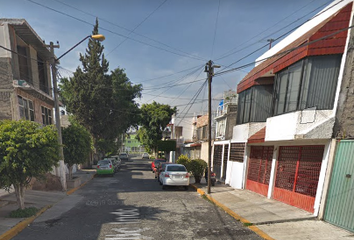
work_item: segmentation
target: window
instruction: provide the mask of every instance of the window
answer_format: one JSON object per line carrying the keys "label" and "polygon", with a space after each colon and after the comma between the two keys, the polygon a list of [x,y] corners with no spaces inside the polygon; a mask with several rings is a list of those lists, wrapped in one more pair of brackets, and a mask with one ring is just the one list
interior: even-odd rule
{"label": "window", "polygon": [[276,74],[274,101],[274,115],[277,115],[298,110],[315,107],[317,109],[321,110],[333,108],[336,87],[341,59],[341,55],[328,55],[326,56],[317,56],[311,57],[301,60],[287,68]]}
{"label": "window", "polygon": [[43,125],[51,125],[52,123],[52,110],[42,106],[41,108],[42,112],[42,121]]}
{"label": "window", "polygon": [[46,64],[43,59],[39,56],[37,56],[38,67],[39,81],[40,90],[44,91],[45,93],[49,94],[49,91],[47,77],[47,71]]}
{"label": "window", "polygon": [[20,118],[22,119],[31,120],[29,121],[34,121],[34,105],[32,101],[24,98],[20,96],[18,96],[18,100],[19,108]]}
{"label": "window", "polygon": [[272,95],[273,89],[273,85],[262,85],[258,86],[254,86],[240,93],[239,96],[237,116],[237,124],[241,124],[251,122],[264,122],[267,118],[271,116]]}
{"label": "window", "polygon": [[26,80],[27,82],[31,82],[30,73],[29,61],[29,57],[28,50],[26,46],[17,46],[18,57],[19,71],[19,76],[21,80]]}

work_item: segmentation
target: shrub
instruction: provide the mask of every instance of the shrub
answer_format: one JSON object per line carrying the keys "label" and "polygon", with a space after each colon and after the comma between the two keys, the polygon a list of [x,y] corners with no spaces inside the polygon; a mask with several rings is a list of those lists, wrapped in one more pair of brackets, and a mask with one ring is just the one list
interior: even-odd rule
{"label": "shrub", "polygon": [[12,218],[25,218],[30,217],[34,215],[38,212],[38,209],[34,207],[28,207],[30,208],[20,209],[15,210],[11,212],[10,211],[9,217]]}
{"label": "shrub", "polygon": [[185,166],[190,173],[190,166],[189,166],[191,161],[187,156],[182,154],[182,155],[179,156],[176,162],[177,164],[181,164]]}
{"label": "shrub", "polygon": [[203,177],[206,167],[207,169],[207,164],[204,160],[200,159],[193,159],[195,160],[191,160],[189,164],[190,168],[190,171],[193,175],[196,180],[196,183],[198,180],[196,179],[199,179]]}

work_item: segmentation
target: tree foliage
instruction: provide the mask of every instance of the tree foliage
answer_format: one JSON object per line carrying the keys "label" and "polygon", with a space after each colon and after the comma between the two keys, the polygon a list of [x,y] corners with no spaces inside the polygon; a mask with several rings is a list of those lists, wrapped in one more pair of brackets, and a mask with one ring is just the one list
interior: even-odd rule
{"label": "tree foliage", "polygon": [[173,114],[177,113],[177,107],[172,108],[168,105],[154,102],[150,104],[143,104],[140,110],[141,111],[140,124],[142,126],[138,131],[137,136],[140,142],[146,146],[148,151],[151,150],[157,151],[158,141],[162,139],[162,133],[164,129],[170,121]]}
{"label": "tree foliage", "polygon": [[9,189],[13,184],[20,209],[24,209],[24,190],[28,185],[32,177],[40,178],[47,172],[52,170],[52,167],[56,165],[59,159],[58,150],[58,144],[57,133],[53,126],[49,126],[43,127],[37,123],[23,120],[17,121],[4,120],[0,122],[0,184],[2,188]]}
{"label": "tree foliage", "polygon": [[[138,104],[135,102],[135,98],[140,98],[141,94],[142,86],[132,84],[123,69],[117,68],[109,73],[108,64],[103,52],[104,48],[99,41],[90,39],[85,54],[80,56],[80,60],[82,64],[82,68],[78,67],[71,79],[61,79],[60,90],[61,98],[68,112],[72,113],[83,126],[88,129],[94,139],[95,146],[99,151],[106,152],[105,145],[99,143],[99,141],[108,142],[114,142],[118,135],[122,134],[132,125],[137,125],[138,119],[136,116],[139,112]],[[98,34],[98,21],[97,21],[92,34]]]}
{"label": "tree foliage", "polygon": [[71,125],[67,127],[62,129],[62,133],[63,147],[65,159],[64,161],[68,164],[69,172],[69,179],[72,179],[72,171],[74,164],[80,164],[84,163],[88,160],[90,153],[92,149],[92,138],[89,132],[81,125],[75,121],[71,121]]}

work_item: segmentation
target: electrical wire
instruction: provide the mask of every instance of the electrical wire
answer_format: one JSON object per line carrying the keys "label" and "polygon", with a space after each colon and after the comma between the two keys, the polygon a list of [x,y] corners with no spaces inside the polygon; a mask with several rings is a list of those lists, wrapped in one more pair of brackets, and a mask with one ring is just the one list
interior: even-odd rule
{"label": "electrical wire", "polygon": [[[192,55],[188,55],[179,53],[160,47],[156,46],[140,40],[130,37],[120,33],[118,33],[109,29],[101,27],[99,27],[100,29],[108,32],[115,35],[125,38],[127,38],[131,40],[139,43],[145,45],[161,50],[167,52],[174,54],[179,56],[186,57],[197,60],[201,61],[205,61],[205,59]],[[26,0],[32,3],[42,7],[50,10],[81,22],[91,26],[95,26],[94,25],[86,21],[79,18],[63,12],[47,6],[45,5],[32,0]]]}
{"label": "electrical wire", "polygon": [[[285,20],[297,12],[301,10],[306,7],[314,1],[314,0],[313,1],[308,4],[307,4],[294,12],[292,14],[281,20],[272,26],[266,29],[253,37],[252,37],[243,43],[232,49],[223,54],[218,58],[214,60],[217,61],[227,57],[241,51],[246,49],[258,43],[258,41],[254,43],[250,44],[243,48],[235,51],[232,51],[247,43],[264,33],[271,29],[272,28]],[[266,38],[269,36],[273,35],[278,32],[282,30],[296,22],[307,16],[315,11],[316,11],[324,6],[326,6],[329,2],[333,2],[332,1],[328,1],[310,12],[306,14],[302,17],[292,22],[286,26],[281,28],[281,29],[268,35]],[[297,28],[302,25],[302,24],[298,26],[289,31],[291,31]]]}
{"label": "electrical wire", "polygon": [[[280,52],[269,57],[264,58],[251,63],[246,64],[239,67],[230,69],[225,71],[220,71],[214,74],[214,76],[219,76],[217,75],[225,74],[231,72],[236,71],[241,68],[245,68],[254,64],[279,56],[284,55],[291,52],[303,47],[305,47],[312,44],[325,39],[329,38],[338,34],[344,31],[346,31],[354,27],[354,25],[351,25],[351,26],[339,30],[333,33],[314,40],[307,43],[305,43],[297,47],[291,48],[291,49]],[[264,69],[265,68],[262,69],[260,69],[260,71]],[[266,68],[267,67],[269,66],[264,67]]]}
{"label": "electrical wire", "polygon": [[[101,17],[102,16],[97,16],[88,12],[82,10],[73,6],[58,0],[52,0],[74,9],[89,16],[96,17],[94,18],[98,17],[100,20],[101,21],[105,22],[117,27],[125,30],[126,31],[131,32],[133,31],[132,30],[125,27],[121,26],[106,19]],[[196,57],[195,55],[191,54],[177,48],[171,46],[167,44],[157,40],[149,37],[145,35],[135,32],[132,33],[145,38],[149,40],[157,43],[167,47],[174,50],[178,52],[181,52],[187,55],[191,55]],[[204,61],[206,61],[205,59]]]}
{"label": "electrical wire", "polygon": [[[129,36],[149,18],[163,5],[168,1],[166,0],[165,0],[154,10],[142,21],[132,30],[128,33],[128,37]],[[126,38],[122,41],[107,54],[107,56],[109,55],[120,47],[128,38]]]}
{"label": "electrical wire", "polygon": [[214,49],[216,36],[217,30],[218,21],[220,8],[220,4],[221,0],[219,0],[217,12],[215,23],[214,31],[214,35],[212,45],[211,59],[212,57],[213,59]]}

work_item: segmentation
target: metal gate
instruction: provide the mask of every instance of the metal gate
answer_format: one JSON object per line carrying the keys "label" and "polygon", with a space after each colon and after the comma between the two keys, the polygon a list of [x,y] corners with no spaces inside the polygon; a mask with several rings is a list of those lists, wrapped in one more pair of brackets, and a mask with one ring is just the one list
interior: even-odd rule
{"label": "metal gate", "polygon": [[324,149],[323,145],[319,146],[294,146],[280,147],[279,154],[273,198],[313,213],[314,211],[314,204],[322,161]]}
{"label": "metal gate", "polygon": [[252,191],[256,192],[265,196],[267,196],[268,192],[269,183],[270,177],[273,152],[274,146],[251,146],[248,169],[246,188]]}
{"label": "metal gate", "polygon": [[346,229],[350,231],[354,232],[354,162],[354,140],[344,140],[337,143],[337,147],[334,162],[327,198],[324,217],[325,221],[329,222],[333,224]]}
{"label": "metal gate", "polygon": [[224,147],[224,153],[223,164],[222,179],[220,179],[224,182],[226,178],[226,172],[227,168],[228,156],[229,144],[225,144]]}
{"label": "metal gate", "polygon": [[223,145],[214,145],[214,149],[213,166],[213,172],[216,174],[216,178],[219,179],[220,179],[221,169],[222,155],[222,151]]}

